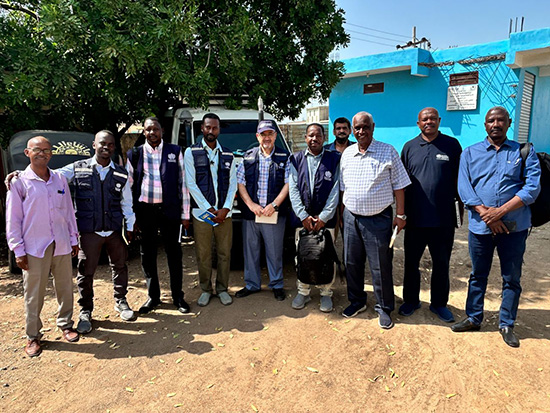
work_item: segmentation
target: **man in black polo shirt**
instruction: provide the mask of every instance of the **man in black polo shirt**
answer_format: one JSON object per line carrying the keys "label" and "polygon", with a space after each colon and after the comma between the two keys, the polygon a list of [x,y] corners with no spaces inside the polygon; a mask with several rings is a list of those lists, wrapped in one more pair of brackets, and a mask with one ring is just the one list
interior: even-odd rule
{"label": "man in black polo shirt", "polygon": [[454,238],[454,233],[457,222],[457,216],[455,204],[459,164],[462,148],[456,139],[439,132],[440,116],[435,108],[426,108],[420,111],[417,124],[421,131],[420,135],[404,144],[401,156],[403,163],[409,174],[412,184],[405,189],[405,204],[407,219],[404,242],[405,254],[405,265],[403,291],[403,303],[399,309],[400,315],[411,316],[419,307],[420,278],[419,263],[425,249],[428,245],[433,265],[431,279],[431,300],[430,310],[445,322],[453,322],[455,317],[447,307],[449,292],[449,264]]}

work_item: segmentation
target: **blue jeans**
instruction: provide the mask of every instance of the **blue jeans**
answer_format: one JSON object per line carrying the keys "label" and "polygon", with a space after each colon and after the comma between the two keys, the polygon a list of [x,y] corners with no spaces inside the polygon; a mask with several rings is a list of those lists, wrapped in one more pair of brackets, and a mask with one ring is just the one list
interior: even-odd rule
{"label": "blue jeans", "polygon": [[392,233],[392,208],[388,207],[379,214],[372,216],[362,216],[353,214],[345,208],[343,217],[344,221],[344,253],[348,290],[348,298],[351,303],[362,306],[366,304],[368,294],[364,291],[365,269],[365,262],[368,258],[376,301],[375,310],[383,310],[389,314],[394,308],[394,297],[392,271],[393,250],[388,247]]}
{"label": "blue jeans", "polygon": [[513,327],[516,318],[520,295],[522,290],[520,283],[522,265],[528,230],[508,234],[482,235],[469,232],[469,250],[472,263],[472,272],[470,276],[466,308],[466,313],[473,323],[480,325],[483,319],[484,299],[495,248],[496,248],[500,261],[502,280],[502,300],[499,317],[499,327]]}
{"label": "blue jeans", "polygon": [[279,215],[277,224],[259,224],[252,220],[242,220],[243,230],[244,274],[244,279],[246,284],[246,288],[252,291],[260,290],[261,286],[260,252],[261,240],[263,237],[265,248],[267,265],[270,281],[268,285],[269,288],[283,288],[283,246],[286,217]]}

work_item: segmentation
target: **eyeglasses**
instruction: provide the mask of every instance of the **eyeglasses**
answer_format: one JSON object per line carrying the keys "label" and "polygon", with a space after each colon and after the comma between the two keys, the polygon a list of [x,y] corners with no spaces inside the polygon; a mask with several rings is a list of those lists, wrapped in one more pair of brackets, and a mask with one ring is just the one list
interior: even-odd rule
{"label": "eyeglasses", "polygon": [[44,149],[41,149],[37,147],[33,147],[35,148],[25,148],[31,151],[35,154],[43,153],[46,155],[50,155],[52,152],[52,150],[48,148]]}

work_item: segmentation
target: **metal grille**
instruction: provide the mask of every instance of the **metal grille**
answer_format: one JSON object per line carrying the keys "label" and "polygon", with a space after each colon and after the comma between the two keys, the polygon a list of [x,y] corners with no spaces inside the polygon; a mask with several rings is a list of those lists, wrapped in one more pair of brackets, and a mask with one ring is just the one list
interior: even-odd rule
{"label": "metal grille", "polygon": [[519,120],[518,130],[517,141],[521,143],[528,142],[529,138],[530,122],[533,94],[535,79],[535,75],[529,72],[525,72],[524,77],[524,81],[521,99],[521,106]]}

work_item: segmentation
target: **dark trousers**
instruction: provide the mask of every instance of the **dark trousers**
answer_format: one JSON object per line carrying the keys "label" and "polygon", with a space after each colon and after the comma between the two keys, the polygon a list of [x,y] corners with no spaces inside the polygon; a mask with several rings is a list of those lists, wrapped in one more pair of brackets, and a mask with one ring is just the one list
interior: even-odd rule
{"label": "dark trousers", "polygon": [[447,305],[449,294],[450,285],[449,278],[449,265],[454,239],[455,227],[422,228],[406,226],[405,230],[404,243],[404,253],[405,259],[404,268],[403,299],[405,303],[414,305],[419,303],[420,283],[420,277],[419,264],[426,247],[428,246],[432,261],[432,265],[430,299],[432,305],[436,307],[443,307]]}
{"label": "dark trousers", "polygon": [[93,311],[93,279],[98,263],[103,245],[105,245],[109,259],[114,289],[114,296],[115,300],[125,299],[127,292],[128,279],[127,254],[127,248],[123,239],[120,231],[116,231],[107,237],[103,237],[95,233],[80,233],[80,250],[78,256],[78,263],[77,286],[79,294],[78,304],[82,307],[82,311]]}
{"label": "dark trousers", "polygon": [[167,257],[170,279],[170,284],[173,302],[176,303],[183,298],[182,283],[183,276],[181,243],[179,237],[181,222],[179,219],[170,219],[165,216],[162,210],[162,204],[148,204],[139,202],[136,211],[136,217],[138,226],[141,232],[141,243],[140,248],[142,267],[146,280],[148,291],[148,296],[154,300],[160,300],[160,288],[157,265],[157,257],[158,235],[159,229],[161,235]]}
{"label": "dark trousers", "polygon": [[470,276],[466,306],[466,314],[477,326],[483,321],[484,299],[495,248],[499,256],[502,280],[502,301],[499,316],[499,327],[513,327],[516,318],[519,301],[522,289],[520,283],[523,259],[526,245],[527,230],[517,232],[513,232],[509,234],[485,235],[475,234],[469,231],[469,250],[472,262],[472,272]]}
{"label": "dark trousers", "polygon": [[348,290],[348,299],[353,304],[362,305],[366,304],[367,295],[364,289],[365,260],[368,258],[376,300],[375,310],[381,309],[388,313],[394,310],[394,297],[392,271],[393,250],[388,247],[392,233],[392,208],[388,207],[382,212],[373,216],[362,216],[353,214],[345,208],[343,217],[344,221],[344,252]]}

